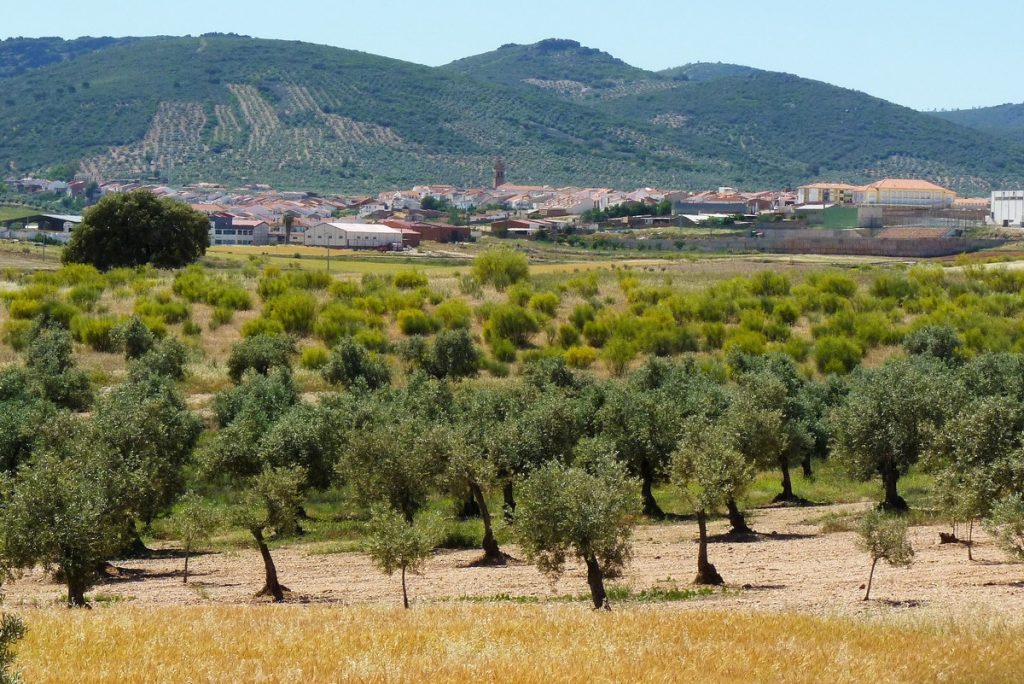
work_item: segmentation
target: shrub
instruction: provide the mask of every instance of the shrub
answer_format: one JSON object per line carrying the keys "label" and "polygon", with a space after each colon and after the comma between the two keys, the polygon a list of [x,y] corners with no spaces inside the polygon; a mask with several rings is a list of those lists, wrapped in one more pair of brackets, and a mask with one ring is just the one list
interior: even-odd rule
{"label": "shrub", "polygon": [[636,356],[636,349],[634,345],[628,341],[619,337],[614,337],[607,344],[602,352],[602,357],[611,373],[616,376],[621,376],[628,367],[630,363]]}
{"label": "shrub", "polygon": [[119,319],[110,316],[92,317],[80,315],[71,320],[71,331],[77,341],[87,345],[95,351],[104,352],[112,352],[117,350],[117,345],[113,336],[114,329],[119,323]]}
{"label": "shrub", "polygon": [[815,363],[821,373],[834,374],[847,374],[859,363],[863,352],[857,343],[847,337],[827,336],[816,341],[814,352]]}
{"label": "shrub", "polygon": [[372,390],[390,384],[390,370],[385,360],[362,346],[350,338],[343,338],[332,351],[328,360],[322,369],[322,374],[326,381],[332,384],[341,384],[347,386],[360,381]]}
{"label": "shrub", "polygon": [[472,316],[472,311],[468,304],[460,299],[448,299],[437,306],[434,312],[446,329],[469,328]]}
{"label": "shrub", "polygon": [[298,290],[289,290],[269,300],[266,305],[265,312],[267,316],[280,322],[286,332],[302,336],[306,336],[312,332],[316,314],[317,303],[315,297],[306,291]]}
{"label": "shrub", "polygon": [[550,292],[534,294],[529,300],[529,308],[550,317],[552,317],[556,315],[560,300],[557,294]]}
{"label": "shrub", "polygon": [[526,306],[533,294],[533,288],[530,283],[524,281],[515,284],[508,288],[507,295],[508,302],[520,306]]}
{"label": "shrub", "polygon": [[475,258],[473,265],[473,275],[480,284],[492,284],[497,290],[502,290],[515,283],[526,279],[529,274],[528,260],[525,255],[506,249],[497,249],[484,252]]}
{"label": "shrub", "polygon": [[799,309],[795,303],[788,301],[784,301],[776,304],[773,310],[773,315],[781,322],[788,325],[794,324],[799,317],[800,313]]}
{"label": "shrub", "polygon": [[709,322],[703,324],[702,328],[705,339],[705,348],[708,350],[721,349],[724,344],[727,334],[727,328],[723,323],[717,322]]}
{"label": "shrub", "polygon": [[160,301],[156,299],[141,299],[135,303],[134,312],[139,316],[155,318],[159,318],[169,325],[180,323],[188,319],[190,315],[189,307],[185,302],[167,301]]}
{"label": "shrub", "polygon": [[241,328],[241,333],[244,338],[250,338],[261,335],[274,336],[283,335],[285,331],[283,326],[280,321],[264,317],[258,317],[245,322]]}
{"label": "shrub", "polygon": [[480,355],[469,332],[463,328],[458,330],[444,331],[438,334],[426,359],[425,370],[432,375],[439,378],[459,378],[477,375],[480,363]]}
{"label": "shrub", "polygon": [[272,368],[291,368],[290,356],[295,353],[295,344],[292,338],[281,335],[261,335],[250,337],[237,343],[233,346],[228,359],[228,369],[229,377],[238,384],[246,370],[253,369],[266,376]]}
{"label": "shrub", "polygon": [[580,341],[580,335],[577,329],[573,326],[569,324],[562,324],[557,331],[557,343],[562,347],[566,349],[575,345]]}
{"label": "shrub", "polygon": [[590,320],[583,327],[583,335],[591,346],[598,347],[603,347],[611,336],[612,332],[611,328],[607,322],[603,320]]}
{"label": "shrub", "polygon": [[91,312],[102,296],[103,289],[94,285],[78,285],[71,289],[68,294],[68,301],[81,309]]}
{"label": "shrub", "polygon": [[356,333],[353,337],[354,340],[368,349],[382,353],[390,351],[391,345],[390,341],[385,333],[378,329],[364,328]]}
{"label": "shrub", "polygon": [[334,345],[342,338],[354,335],[369,324],[380,324],[379,320],[367,313],[339,302],[335,302],[326,306],[321,312],[314,327],[315,335],[329,345]]}
{"label": "shrub", "polygon": [[155,342],[155,336],[139,316],[133,316],[126,321],[116,326],[111,333],[116,347],[125,353],[126,358],[131,359],[138,358],[148,352]]}
{"label": "shrub", "polygon": [[400,289],[414,289],[428,286],[428,277],[425,275],[416,271],[403,271],[395,274],[393,281],[394,286]]}
{"label": "shrub", "polygon": [[503,304],[495,307],[491,313],[485,331],[487,335],[510,341],[517,346],[525,346],[529,341],[530,337],[539,330],[539,325],[535,318],[527,310],[522,307],[511,304]]}
{"label": "shrub", "polygon": [[10,319],[5,322],[3,330],[3,341],[10,346],[16,351],[22,351],[29,343],[32,335],[33,325],[32,321]]}
{"label": "shrub", "polygon": [[594,306],[588,303],[576,305],[570,315],[569,320],[578,330],[582,331],[587,322],[594,320],[596,313]]}
{"label": "shrub", "polygon": [[510,341],[506,339],[498,337],[493,337],[488,340],[493,357],[498,361],[508,363],[515,361],[517,353],[516,346]]}
{"label": "shrub", "polygon": [[766,338],[762,333],[744,330],[739,330],[728,335],[722,349],[728,354],[742,353],[753,356],[761,355],[765,352],[766,342]]}
{"label": "shrub", "polygon": [[571,368],[582,369],[588,368],[596,361],[598,354],[595,348],[587,346],[572,346],[567,349],[565,353],[565,358],[566,362]]}
{"label": "shrub", "polygon": [[904,341],[904,347],[909,354],[933,357],[947,363],[957,362],[962,356],[962,343],[954,328],[948,325],[941,326],[924,326],[907,335]]}
{"label": "shrub", "polygon": [[397,319],[399,327],[402,333],[406,335],[428,335],[437,331],[440,327],[440,322],[435,318],[429,316],[419,309],[405,309],[398,312]]}
{"label": "shrub", "polygon": [[185,346],[175,338],[168,338],[156,342],[153,347],[142,356],[130,364],[129,368],[133,376],[141,373],[156,374],[176,380],[184,378],[188,352]]}
{"label": "shrub", "polygon": [[752,293],[759,296],[783,296],[789,294],[790,288],[790,284],[789,279],[784,275],[768,270],[755,273],[750,279],[750,288]]}
{"label": "shrub", "polygon": [[330,352],[327,348],[320,346],[312,346],[303,348],[300,359],[300,364],[303,368],[311,370],[317,370],[322,368],[328,361],[330,356]]}
{"label": "shrub", "polygon": [[229,324],[233,320],[234,312],[233,308],[217,306],[214,310],[212,314],[209,326],[212,331],[223,325]]}

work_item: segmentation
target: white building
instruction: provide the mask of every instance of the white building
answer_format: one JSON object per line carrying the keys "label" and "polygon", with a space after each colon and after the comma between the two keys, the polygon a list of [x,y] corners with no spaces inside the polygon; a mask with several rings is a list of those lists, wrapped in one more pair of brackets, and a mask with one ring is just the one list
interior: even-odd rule
{"label": "white building", "polygon": [[239,245],[260,246],[269,245],[269,225],[263,220],[231,218],[230,222],[222,222],[210,221],[209,237],[211,245]]}
{"label": "white building", "polygon": [[956,198],[955,192],[924,180],[910,179],[885,179],[868,185],[854,191],[854,203],[872,205],[900,207],[920,207],[936,209],[949,209]]}
{"label": "white building", "polygon": [[991,219],[996,226],[1011,227],[1024,227],[1024,189],[1014,191],[993,191],[991,198]]}
{"label": "white building", "polygon": [[304,232],[304,244],[308,246],[315,246],[360,249],[402,244],[402,231],[384,225],[332,222],[325,222],[308,229]]}

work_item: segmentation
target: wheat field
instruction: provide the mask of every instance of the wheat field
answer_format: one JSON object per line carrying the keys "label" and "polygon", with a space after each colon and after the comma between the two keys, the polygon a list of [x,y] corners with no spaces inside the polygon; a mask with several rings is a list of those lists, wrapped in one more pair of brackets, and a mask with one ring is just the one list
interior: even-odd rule
{"label": "wheat field", "polygon": [[452,604],[437,604],[408,611],[381,607],[269,606],[153,608],[120,604],[84,611],[41,609],[22,611],[30,631],[18,649],[18,663],[26,682],[402,682],[699,681],[703,683],[759,681],[796,682],[982,682],[1019,681],[1022,627],[974,622],[967,624],[897,616],[877,621],[784,614],[673,610],[671,606],[634,606],[611,612],[595,612],[578,605]]}

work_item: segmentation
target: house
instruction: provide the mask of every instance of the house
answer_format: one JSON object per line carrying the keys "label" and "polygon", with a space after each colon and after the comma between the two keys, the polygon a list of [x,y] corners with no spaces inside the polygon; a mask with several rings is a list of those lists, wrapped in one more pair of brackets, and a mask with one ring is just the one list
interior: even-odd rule
{"label": "house", "polygon": [[400,230],[417,232],[421,240],[426,240],[444,243],[469,241],[471,232],[468,226],[454,226],[447,224],[430,223],[421,221],[413,221],[394,219],[388,219],[383,222],[386,226]]}
{"label": "house", "polygon": [[1010,227],[1024,227],[1024,190],[992,192],[990,217],[995,226]]}
{"label": "house", "polygon": [[797,189],[797,205],[816,204],[852,204],[854,200],[854,192],[862,189],[858,186],[841,183],[820,182],[802,186]]}
{"label": "house", "polygon": [[951,208],[956,197],[956,193],[928,181],[911,179],[885,179],[854,190],[854,203],[869,205],[945,209]]}
{"label": "house", "polygon": [[210,214],[210,245],[238,245],[261,246],[268,245],[270,241],[270,228],[267,222],[255,219],[244,219],[225,212]]}
{"label": "house", "polygon": [[557,223],[527,219],[503,219],[490,224],[490,234],[501,237],[533,239],[541,230],[550,233],[557,229]]}
{"label": "house", "polygon": [[730,188],[720,188],[718,192],[705,192],[693,194],[685,193],[670,193],[665,197],[672,203],[672,214],[696,215],[705,214],[746,214],[748,210],[747,199]]}
{"label": "house", "polygon": [[308,229],[304,234],[304,244],[308,246],[315,246],[360,249],[375,249],[379,247],[389,247],[403,244],[402,230],[383,225],[333,222],[325,222]]}

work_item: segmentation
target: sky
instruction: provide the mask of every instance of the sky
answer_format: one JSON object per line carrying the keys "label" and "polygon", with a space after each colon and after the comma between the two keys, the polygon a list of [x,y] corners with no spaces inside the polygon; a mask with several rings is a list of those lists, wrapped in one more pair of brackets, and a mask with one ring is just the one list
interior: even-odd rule
{"label": "sky", "polygon": [[505,43],[529,43],[552,37],[572,39],[607,52],[635,66],[654,71],[696,61],[728,62],[795,74],[855,89],[916,109],[948,109],[1024,102],[1024,3],[1020,0],[860,0],[852,3],[796,0],[778,3],[750,0],[648,0],[639,4],[617,0],[516,0],[490,3],[479,0],[266,1],[262,0],[48,0],[44,3],[1,0],[0,37],[197,35],[208,32],[232,32],[256,37],[298,40],[352,49],[433,66],[494,49]]}

